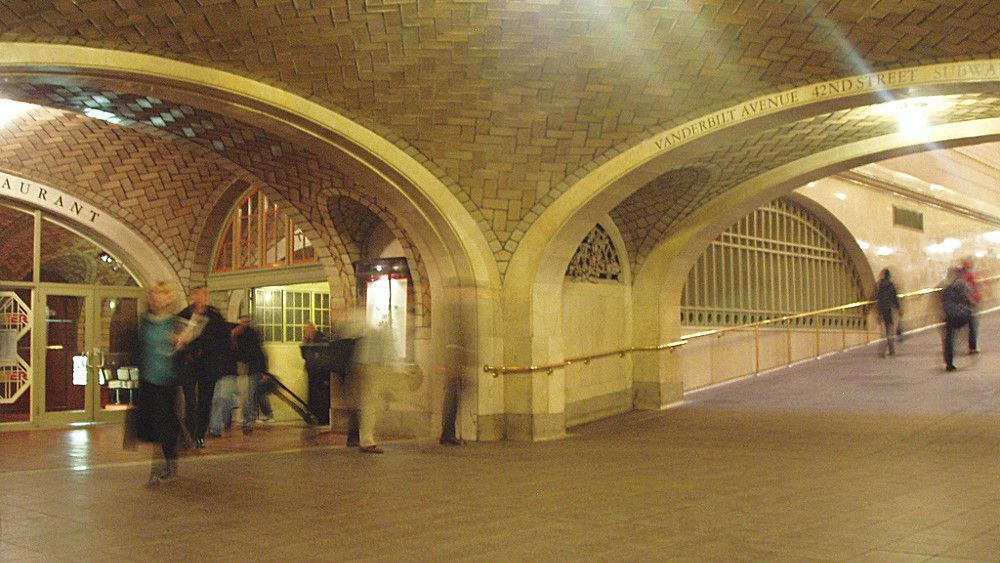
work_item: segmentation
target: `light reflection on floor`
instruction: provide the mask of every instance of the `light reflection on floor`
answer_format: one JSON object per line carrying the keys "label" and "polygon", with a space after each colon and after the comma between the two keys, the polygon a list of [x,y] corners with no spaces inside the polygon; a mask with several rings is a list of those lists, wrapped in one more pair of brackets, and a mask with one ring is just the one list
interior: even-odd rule
{"label": "light reflection on floor", "polygon": [[[91,424],[81,427],[0,431],[0,473],[46,469],[65,468],[81,471],[96,465],[147,461],[154,455],[154,448],[144,443],[132,451],[123,449],[122,424]],[[227,431],[222,438],[210,438],[204,450],[181,450],[181,456],[203,456],[217,454],[287,450],[303,447],[339,445],[345,442],[344,434],[324,432],[317,435],[315,441],[303,442],[304,427],[299,424],[271,424],[258,426],[250,436],[244,436],[239,430]]]}

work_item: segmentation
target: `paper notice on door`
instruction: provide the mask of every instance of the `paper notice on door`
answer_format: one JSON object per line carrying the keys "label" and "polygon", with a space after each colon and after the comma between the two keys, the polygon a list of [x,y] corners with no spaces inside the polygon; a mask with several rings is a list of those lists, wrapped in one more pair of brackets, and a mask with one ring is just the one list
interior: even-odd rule
{"label": "paper notice on door", "polygon": [[87,379],[88,359],[86,355],[72,356],[72,381],[73,385],[84,386],[87,384]]}
{"label": "paper notice on door", "polygon": [[0,329],[0,365],[16,365],[18,361],[17,345],[18,339],[18,331],[11,329]]}

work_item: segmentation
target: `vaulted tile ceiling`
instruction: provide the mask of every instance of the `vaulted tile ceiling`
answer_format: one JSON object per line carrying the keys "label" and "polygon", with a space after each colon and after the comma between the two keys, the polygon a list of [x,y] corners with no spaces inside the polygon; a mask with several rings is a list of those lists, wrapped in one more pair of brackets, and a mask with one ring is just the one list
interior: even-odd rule
{"label": "vaulted tile ceiling", "polygon": [[[993,0],[819,0],[580,0],[576,1],[256,0],[72,1],[0,0],[0,41],[66,43],[141,52],[226,70],[295,92],[350,117],[414,154],[450,188],[484,227],[502,268],[535,218],[586,171],[636,143],[681,122],[763,94],[848,75],[939,62],[997,57],[1000,52],[1000,3]],[[278,179],[316,185],[311,173],[333,179],[339,190],[349,183],[337,166],[251,123],[132,89],[96,87],[69,79],[7,78],[0,95],[76,111],[101,110],[126,127],[136,123],[229,159],[271,184]],[[632,261],[640,262],[650,247],[698,205],[758,172],[810,152],[883,133],[892,125],[861,108],[814,117],[708,150],[687,165],[688,171],[672,170],[622,203],[611,215],[622,224]],[[935,118],[939,123],[997,115],[996,93],[986,88],[959,101],[958,110]]]}

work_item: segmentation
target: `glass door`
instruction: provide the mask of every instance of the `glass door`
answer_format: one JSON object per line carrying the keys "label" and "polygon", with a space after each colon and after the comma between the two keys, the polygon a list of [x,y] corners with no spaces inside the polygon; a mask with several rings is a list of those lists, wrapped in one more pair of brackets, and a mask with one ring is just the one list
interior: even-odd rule
{"label": "glass door", "polygon": [[135,401],[138,389],[139,377],[137,358],[140,314],[145,310],[144,292],[131,288],[110,288],[96,291],[94,300],[96,327],[95,338],[91,349],[95,362],[89,383],[95,389],[94,404],[94,420],[120,420],[124,410]]}
{"label": "glass door", "polygon": [[42,424],[64,424],[68,423],[121,420],[123,411],[134,401],[138,386],[138,374],[135,358],[140,310],[144,303],[139,288],[67,289],[41,290],[39,301],[42,305],[36,315],[36,326],[43,327],[41,335],[43,352],[38,367],[44,375],[40,378],[42,399],[36,411]]}
{"label": "glass door", "polygon": [[45,376],[41,378],[44,401],[42,417],[51,421],[73,422],[86,421],[87,393],[88,370],[91,362],[87,354],[88,337],[87,322],[88,297],[84,294],[70,295],[41,293],[42,324],[35,325],[43,328],[41,334],[44,341],[44,351],[36,367]]}

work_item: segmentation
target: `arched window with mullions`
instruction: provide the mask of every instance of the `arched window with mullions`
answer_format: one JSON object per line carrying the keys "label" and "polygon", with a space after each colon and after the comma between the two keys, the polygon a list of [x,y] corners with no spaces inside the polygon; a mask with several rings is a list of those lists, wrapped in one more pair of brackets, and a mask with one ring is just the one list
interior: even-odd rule
{"label": "arched window with mullions", "polygon": [[225,224],[218,244],[214,261],[214,271],[218,273],[272,268],[316,262],[316,254],[311,242],[286,214],[258,188],[247,193],[230,214]]}
{"label": "arched window with mullions", "polygon": [[[747,215],[712,242],[690,271],[681,299],[681,323],[690,326],[729,326],[747,324],[781,316],[834,307],[864,299],[861,277],[842,244],[831,230],[807,210],[786,199],[779,199]],[[793,320],[792,326],[861,328],[865,325],[860,309]]]}

